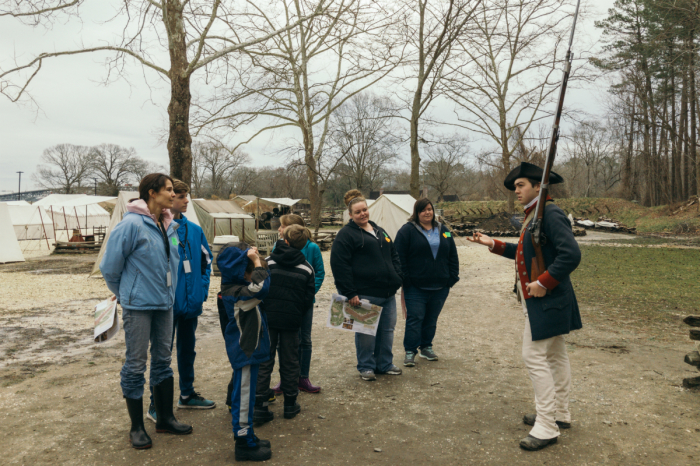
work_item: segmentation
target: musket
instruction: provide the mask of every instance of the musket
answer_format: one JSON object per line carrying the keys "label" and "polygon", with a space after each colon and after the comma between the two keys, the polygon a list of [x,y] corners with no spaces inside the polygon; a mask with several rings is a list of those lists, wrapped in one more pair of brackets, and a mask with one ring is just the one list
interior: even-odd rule
{"label": "musket", "polygon": [[545,204],[549,189],[549,180],[552,167],[555,159],[560,132],[560,121],[563,110],[564,100],[573,59],[572,47],[577,19],[580,5],[580,0],[577,3],[567,52],[565,58],[565,63],[554,124],[552,130],[552,134],[543,172],[535,213],[533,219],[528,228],[530,232],[532,243],[536,253],[532,260],[531,271],[531,282],[535,282],[538,278],[546,270],[542,252],[543,238],[542,230]]}

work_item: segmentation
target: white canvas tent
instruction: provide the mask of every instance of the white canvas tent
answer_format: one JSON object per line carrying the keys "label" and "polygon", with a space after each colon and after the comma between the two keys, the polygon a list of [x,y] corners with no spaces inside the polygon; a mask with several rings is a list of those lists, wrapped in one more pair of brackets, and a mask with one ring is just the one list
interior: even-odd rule
{"label": "white canvas tent", "polygon": [[34,204],[44,206],[51,217],[51,221],[54,225],[55,230],[63,230],[84,229],[96,227],[107,227],[110,222],[110,213],[98,204],[115,199],[114,196],[63,195],[57,194],[52,194]]}
{"label": "white canvas tent", "polygon": [[23,200],[18,200],[20,201],[8,201],[0,202],[0,204],[13,205],[32,205],[28,202]]}
{"label": "white canvas tent", "polygon": [[0,244],[2,245],[0,248],[0,263],[17,262],[21,262],[25,261],[14,230],[10,217],[9,209],[7,205],[3,203],[0,203]]}
{"label": "white canvas tent", "polygon": [[416,199],[409,195],[399,194],[384,194],[377,199],[368,209],[370,214],[370,219],[385,230],[392,239],[395,239],[397,231],[407,222],[412,213]]}
{"label": "white canvas tent", "polygon": [[7,205],[7,207],[17,240],[38,240],[55,238],[54,230],[51,222],[51,218],[43,207],[34,205]]}
{"label": "white canvas tent", "polygon": [[[130,199],[139,198],[139,193],[135,191],[121,191],[117,199],[102,246],[101,247],[94,266],[91,275],[101,275],[99,268],[99,265],[105,252],[110,233],[113,229],[122,219],[127,212],[127,205]],[[188,220],[198,225],[200,225],[192,207],[193,202],[190,202],[188,212],[184,214]]]}
{"label": "white canvas tent", "polygon": [[[348,211],[347,208],[343,211],[343,225],[347,224],[350,219],[350,216]],[[366,201],[368,208],[376,201],[371,199],[366,199]]]}
{"label": "white canvas tent", "polygon": [[255,218],[247,213],[235,202],[231,200],[213,200],[195,199],[192,203],[205,235],[209,244],[213,244],[214,237],[233,235],[250,244],[256,244],[257,238],[255,227]]}

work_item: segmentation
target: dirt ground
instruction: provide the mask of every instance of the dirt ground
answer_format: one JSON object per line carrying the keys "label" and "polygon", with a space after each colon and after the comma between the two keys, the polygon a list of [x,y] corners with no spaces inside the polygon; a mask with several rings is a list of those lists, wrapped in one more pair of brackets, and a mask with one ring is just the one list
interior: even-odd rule
{"label": "dirt ground", "polygon": [[[440,318],[434,348],[441,358],[437,363],[419,359],[415,368],[404,368],[403,376],[379,376],[376,382],[363,382],[357,374],[353,335],[324,327],[333,285],[326,251],[327,277],[314,312],[312,381],[324,387],[320,395],[300,394],[301,413],[294,420],[283,420],[280,400],[271,405],[277,419],[255,430],[258,436],[272,440],[273,457],[269,464],[562,464],[687,465],[700,463],[700,392],[681,388],[681,379],[698,373],[683,362],[683,355],[694,348],[682,323],[653,331],[635,329],[606,317],[605,307],[583,307],[584,329],[567,337],[573,375],[572,399],[573,429],[563,432],[558,444],[540,452],[523,452],[517,444],[528,432],[521,415],[534,412],[533,393],[520,353],[524,316],[512,293],[512,263],[471,244],[460,245],[461,280],[452,291]],[[123,332],[110,342],[99,346],[92,343],[92,306],[109,295],[102,280],[86,278],[94,256],[35,258],[26,264],[0,266],[0,421],[4,432],[1,464],[116,464],[226,464],[234,462],[231,422],[223,402],[230,373],[213,300],[207,301],[198,331],[196,389],[219,404],[209,411],[176,410],[179,419],[194,425],[194,434],[183,437],[155,434],[152,422],[145,421],[155,447],[142,452],[131,449],[127,437],[129,422],[119,386],[119,373],[124,357]],[[399,315],[394,341],[395,364],[402,365],[404,321]],[[214,278],[211,289],[217,289],[220,281]]]}

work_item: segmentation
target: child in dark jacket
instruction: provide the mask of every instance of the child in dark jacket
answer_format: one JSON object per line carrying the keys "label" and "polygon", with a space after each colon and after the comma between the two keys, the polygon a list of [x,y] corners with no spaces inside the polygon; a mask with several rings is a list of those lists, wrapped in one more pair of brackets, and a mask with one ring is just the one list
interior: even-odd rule
{"label": "child in dark jacket", "polygon": [[315,291],[315,282],[314,269],[306,260],[300,249],[306,245],[310,235],[307,229],[299,225],[292,225],[284,230],[284,243],[279,242],[267,260],[271,276],[271,283],[269,292],[263,303],[262,308],[268,321],[270,337],[270,359],[261,364],[258,379],[254,421],[258,425],[273,420],[274,414],[268,409],[268,401],[270,397],[270,382],[275,360],[275,353],[279,354],[279,369],[281,380],[281,388],[284,395],[284,419],[291,419],[300,412],[300,406],[296,401],[298,393],[299,363],[299,331],[305,312],[311,312]]}
{"label": "child in dark jacket", "polygon": [[270,288],[270,273],[262,266],[262,262],[256,248],[251,248],[245,243],[229,243],[220,252],[217,258],[217,265],[222,275],[221,290],[217,303],[221,314],[225,312],[227,319],[224,335],[227,354],[233,370],[232,391],[230,398],[233,429],[235,441],[235,457],[237,461],[265,461],[271,457],[270,442],[256,438],[253,429],[253,416],[255,401],[256,385],[260,364],[268,360],[270,355],[270,341],[265,317],[258,307],[262,299],[267,295]]}

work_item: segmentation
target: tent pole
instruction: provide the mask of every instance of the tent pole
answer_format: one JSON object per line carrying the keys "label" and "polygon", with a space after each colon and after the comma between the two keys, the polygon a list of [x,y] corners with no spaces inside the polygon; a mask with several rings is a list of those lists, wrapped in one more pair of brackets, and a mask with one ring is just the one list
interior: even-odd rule
{"label": "tent pole", "polygon": [[245,242],[245,221],[242,217],[241,222],[242,220],[242,234],[243,242]]}
{"label": "tent pole", "polygon": [[[78,226],[78,230],[81,231],[81,226],[80,225],[79,219],[77,211],[77,207],[74,206],[74,211],[76,215],[76,221]],[[82,232],[81,232],[81,236],[82,236]]]}
{"label": "tent pole", "polygon": [[[66,215],[65,211],[65,207],[61,208],[63,209],[64,221],[64,225],[66,232],[68,231],[68,227]],[[69,237],[68,239],[70,239]]]}
{"label": "tent pole", "polygon": [[45,227],[43,220],[43,215],[42,217],[40,207],[36,210],[38,210],[42,224],[42,228],[44,232],[45,239],[47,244],[47,247],[50,254],[50,246],[48,240],[48,236],[46,232]]}

